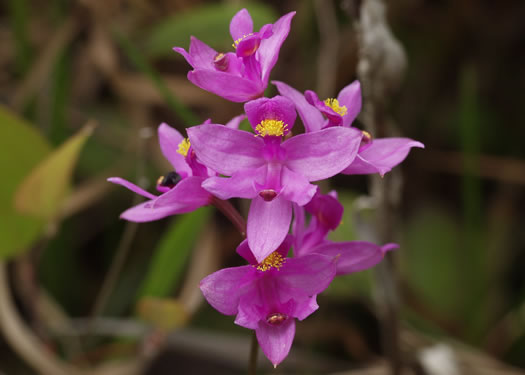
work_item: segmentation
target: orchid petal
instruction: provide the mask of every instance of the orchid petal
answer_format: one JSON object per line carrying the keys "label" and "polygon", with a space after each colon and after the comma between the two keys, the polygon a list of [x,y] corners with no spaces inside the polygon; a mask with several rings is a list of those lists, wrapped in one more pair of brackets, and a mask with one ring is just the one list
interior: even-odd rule
{"label": "orchid petal", "polygon": [[270,38],[264,39],[262,40],[258,50],[256,53],[260,62],[261,66],[262,81],[266,87],[270,73],[277,61],[280,48],[287,37],[289,33],[291,20],[294,16],[296,12],[290,12],[282,17],[274,23],[272,30],[273,34]]}
{"label": "orchid petal", "polygon": [[295,256],[298,256],[297,251],[299,249],[302,247],[305,231],[305,209],[296,204],[293,204],[293,208],[294,218],[292,226],[292,231],[294,238],[294,252]]}
{"label": "orchid petal", "polygon": [[342,204],[337,199],[337,198],[329,194],[325,195],[318,192],[314,197],[305,207],[308,212],[315,216],[320,225],[321,225],[328,230],[335,230],[339,225],[342,219],[344,208]]}
{"label": "orchid petal", "polygon": [[189,52],[186,52],[183,48],[177,47],[173,47],[174,51],[181,54],[194,69],[207,69],[214,70],[214,64],[213,64],[215,56],[219,53],[203,42],[196,38],[192,36],[190,42]]}
{"label": "orchid petal", "polygon": [[337,99],[340,106],[346,106],[347,112],[342,118],[342,126],[349,127],[361,111],[362,103],[362,99],[360,82],[356,80],[341,90],[339,94]]}
{"label": "orchid petal", "polygon": [[406,158],[412,147],[424,148],[423,144],[408,138],[382,138],[378,139],[374,139],[368,147],[359,153],[354,161],[346,168],[341,172],[345,174],[369,174],[378,173],[382,176],[394,167],[399,164]]}
{"label": "orchid petal", "polygon": [[283,361],[289,353],[295,334],[295,319],[289,318],[282,324],[277,326],[273,326],[264,321],[259,322],[256,332],[257,339],[263,352],[275,367]]}
{"label": "orchid petal", "polygon": [[310,181],[315,181],[328,178],[340,172],[354,160],[358,151],[362,136],[362,132],[354,128],[332,127],[317,132],[301,134],[293,137],[289,139],[282,144],[282,148],[287,151],[287,158],[286,165],[294,171],[301,174]]}
{"label": "orchid petal", "polygon": [[316,108],[324,115],[325,115],[332,125],[338,126],[342,124],[343,118],[340,114],[336,112],[324,102],[319,99],[317,94],[313,91],[307,90],[304,95],[307,102],[312,105]]}
{"label": "orchid petal", "polygon": [[194,208],[195,209],[210,203],[211,195],[200,186],[205,179],[202,177],[196,177],[192,176],[184,179],[167,192],[163,194],[156,199],[154,204],[156,207],[165,206],[182,203]]}
{"label": "orchid petal", "polygon": [[261,139],[247,132],[228,128],[222,125],[210,124],[188,128],[188,132],[192,146],[195,150],[198,159],[205,165],[222,174],[230,176],[240,170],[259,167],[266,163],[262,157],[261,158],[264,143]]}
{"label": "orchid petal", "polygon": [[332,257],[317,253],[315,254],[309,254],[295,258],[287,258],[285,263],[279,271],[279,279],[281,283],[286,284],[292,288],[301,290],[305,295],[310,296],[318,294],[326,289],[335,276],[336,270],[336,263]]}
{"label": "orchid petal", "polygon": [[134,192],[147,198],[151,199],[155,199],[158,197],[148,192],[136,185],[126,180],[119,177],[111,177],[106,180],[108,181],[116,184],[121,185]]}
{"label": "orchid petal", "polygon": [[213,70],[196,70],[188,72],[187,78],[195,85],[207,91],[211,92],[228,100],[235,102],[245,102],[256,98],[262,95],[264,91],[264,87],[262,82],[245,78],[225,72]]}
{"label": "orchid petal", "polygon": [[301,206],[307,204],[315,194],[318,188],[316,185],[310,184],[308,180],[302,175],[293,171],[286,167],[283,167],[281,175],[281,182],[283,186],[283,190],[281,192],[282,196],[288,200],[296,203]]}
{"label": "orchid petal", "polygon": [[337,275],[342,275],[360,271],[373,267],[382,260],[386,252],[400,247],[395,244],[388,244],[381,247],[373,243],[362,241],[350,241],[348,242],[331,242],[320,245],[311,251],[314,253],[321,254],[332,257],[337,259],[336,265],[337,267]]}
{"label": "orchid petal", "polygon": [[176,172],[183,177],[191,176],[192,172],[183,155],[177,152],[179,145],[184,138],[177,130],[165,123],[162,123],[158,129],[158,137],[161,150],[166,159],[170,162]]}
{"label": "orchid petal", "polygon": [[147,222],[161,219],[168,216],[189,212],[195,210],[194,206],[181,202],[177,202],[170,205],[162,206],[156,206],[153,199],[130,208],[123,212],[119,217],[123,219],[134,222]]}
{"label": "orchid petal", "polygon": [[200,288],[207,301],[216,309],[223,314],[228,315],[232,315],[237,314],[240,296],[243,292],[243,286],[250,282],[254,273],[254,268],[250,266],[237,267],[222,269],[204,278],[200,283]]}
{"label": "orchid petal", "polygon": [[292,213],[291,203],[282,197],[278,196],[270,202],[264,201],[260,196],[253,199],[251,204],[247,222],[247,235],[249,246],[253,253],[258,263],[262,262],[267,256],[278,248],[286,237],[290,225]]}
{"label": "orchid petal", "polygon": [[205,180],[202,186],[207,191],[221,199],[226,200],[234,197],[251,199],[258,195],[255,187],[256,177],[264,175],[265,165],[256,169],[248,169],[235,172],[230,178],[216,177],[212,177]]}
{"label": "orchid petal", "polygon": [[278,81],[271,81],[277,88],[280,94],[293,102],[298,113],[303,123],[306,132],[312,132],[321,130],[325,121],[320,111],[314,106],[308,103],[301,93],[285,83]]}
{"label": "orchid petal", "polygon": [[251,17],[249,13],[246,9],[242,9],[236,13],[232,19],[230,23],[230,33],[234,41],[236,41],[248,35],[253,32],[253,22]]}

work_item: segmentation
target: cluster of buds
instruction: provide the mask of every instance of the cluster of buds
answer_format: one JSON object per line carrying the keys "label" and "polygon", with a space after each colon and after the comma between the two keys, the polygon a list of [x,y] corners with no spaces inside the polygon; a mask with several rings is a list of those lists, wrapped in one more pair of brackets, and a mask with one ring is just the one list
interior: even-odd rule
{"label": "cluster of buds", "polygon": [[[185,213],[220,200],[242,198],[251,200],[246,227],[246,239],[238,245],[236,252],[247,261],[247,265],[219,270],[201,281],[200,287],[207,301],[222,314],[235,316],[235,324],[255,330],[257,339],[266,357],[276,366],[288,355],[295,333],[296,319],[303,320],[319,308],[315,297],[329,286],[334,277],[367,269],[381,261],[387,251],[397,248],[396,244],[378,245],[364,241],[332,242],[326,236],[339,226],[344,210],[334,191],[324,195],[313,182],[324,180],[338,174],[384,174],[404,160],[412,147],[423,147],[422,143],[406,138],[373,139],[371,135],[351,126],[361,109],[361,85],[356,81],[345,87],[336,98],[322,100],[312,91],[301,93],[283,82],[272,81],[281,95],[270,98],[263,97],[271,71],[277,61],[280,49],[288,35],[294,12],[288,13],[273,24],[264,25],[259,32],[254,32],[252,18],[244,8],[233,17],[230,26],[234,52],[219,53],[192,36],[189,52],[177,47],[173,49],[182,55],[193,68],[187,78],[196,85],[230,101],[243,102],[245,114],[236,117],[226,124],[205,123],[187,128],[187,139],[168,124],[160,124],[158,131],[161,150],[175,170],[157,181],[158,195],[154,195],[121,178],[108,179],[148,198],[144,203],[126,210],[120,217],[137,222],[156,220],[171,215]],[[306,131],[301,134],[291,133],[298,113]],[[254,132],[238,130],[239,124],[246,117]]]}

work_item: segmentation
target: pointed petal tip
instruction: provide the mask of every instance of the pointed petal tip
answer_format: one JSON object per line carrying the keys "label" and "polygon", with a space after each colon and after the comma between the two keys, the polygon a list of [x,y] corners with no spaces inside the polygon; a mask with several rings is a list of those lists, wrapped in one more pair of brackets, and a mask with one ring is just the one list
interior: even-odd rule
{"label": "pointed petal tip", "polygon": [[383,245],[381,248],[381,252],[384,254],[390,251],[399,249],[400,247],[400,245],[395,243],[390,243]]}

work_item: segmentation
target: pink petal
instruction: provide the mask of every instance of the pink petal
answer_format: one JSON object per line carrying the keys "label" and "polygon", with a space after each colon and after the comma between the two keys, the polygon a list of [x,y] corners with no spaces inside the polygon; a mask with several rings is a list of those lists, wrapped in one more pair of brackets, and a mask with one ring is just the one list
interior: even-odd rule
{"label": "pink petal", "polygon": [[270,361],[275,367],[285,359],[291,348],[295,333],[295,321],[293,318],[289,318],[282,324],[278,326],[273,326],[261,320],[256,330],[257,339],[263,352]]}
{"label": "pink petal", "polygon": [[402,162],[406,158],[412,147],[424,148],[423,144],[408,138],[382,138],[374,139],[368,147],[359,153],[354,161],[346,168],[341,172],[345,174],[366,174],[379,173],[381,176],[388,172],[394,167]]}
{"label": "pink petal", "polygon": [[190,40],[189,54],[183,48],[177,47],[173,47],[174,51],[181,54],[194,69],[207,69],[214,70],[214,57],[218,54],[215,50],[196,38],[192,36]]}
{"label": "pink petal", "polygon": [[332,242],[321,245],[312,250],[312,252],[332,257],[336,259],[337,271],[337,275],[342,275],[360,271],[373,267],[382,260],[386,252],[400,247],[395,244],[388,244],[381,247],[373,243],[362,241],[351,241],[349,242]]}
{"label": "pink petal", "polygon": [[137,222],[147,222],[161,219],[168,216],[189,212],[194,210],[193,207],[181,202],[165,206],[155,206],[155,201],[151,200],[133,207],[123,212],[120,216],[120,218],[130,221]]}
{"label": "pink petal", "polygon": [[328,178],[340,172],[354,160],[357,154],[362,137],[362,132],[354,128],[332,127],[317,132],[302,134],[293,137],[289,139],[282,144],[282,148],[287,151],[287,158],[286,165],[294,171],[303,175],[310,181],[315,181]]}
{"label": "pink petal", "polygon": [[264,201],[260,196],[253,199],[251,204],[247,222],[247,237],[249,245],[258,263],[262,262],[267,256],[279,247],[288,234],[292,213],[291,203],[282,197],[278,196],[270,202]]}
{"label": "pink petal", "polygon": [[211,70],[196,70],[188,72],[187,78],[197,86],[207,91],[211,92],[228,100],[235,102],[245,102],[256,98],[262,95],[264,90],[264,87],[261,81],[248,79],[226,72]]}
{"label": "pink petal", "polygon": [[362,100],[360,82],[356,80],[341,90],[337,98],[340,106],[346,106],[347,110],[347,114],[342,117],[343,121],[342,125],[348,127],[349,127],[361,111],[362,104]]}
{"label": "pink petal", "polygon": [[287,37],[289,33],[291,20],[294,16],[296,12],[290,12],[282,17],[274,23],[272,30],[273,34],[270,38],[262,40],[259,48],[257,52],[258,59],[261,65],[262,81],[266,87],[270,73],[277,61],[280,48]]}
{"label": "pink petal", "polygon": [[241,170],[233,174],[231,178],[217,177],[212,177],[205,180],[202,186],[207,191],[221,199],[226,200],[234,197],[251,199],[257,196],[257,191],[255,186],[255,182],[258,176],[264,176],[266,166],[263,166],[256,169],[251,169]]}
{"label": "pink petal", "polygon": [[203,177],[193,177],[193,176],[184,179],[167,192],[157,198],[154,203],[155,207],[168,206],[173,204],[177,205],[182,203],[194,209],[209,204],[211,197],[210,193],[203,189],[201,185],[204,179]]}
{"label": "pink petal", "polygon": [[281,182],[284,188],[281,191],[282,196],[288,200],[296,203],[301,206],[307,204],[315,194],[318,188],[316,185],[310,184],[308,180],[302,175],[293,171],[286,167],[283,167],[281,174]]}
{"label": "pink petal", "polygon": [[301,290],[306,296],[312,296],[320,293],[326,289],[335,276],[336,272],[336,265],[333,257],[324,255],[318,254],[309,254],[299,257],[286,259],[286,262],[279,271],[279,277],[280,283],[285,284],[289,287],[294,289]]}
{"label": "pink petal", "polygon": [[277,88],[280,94],[293,102],[298,113],[304,125],[306,133],[321,130],[325,121],[320,111],[314,106],[308,103],[301,93],[285,83],[277,81],[271,81]]}
{"label": "pink petal", "polygon": [[246,9],[242,9],[236,13],[232,19],[230,23],[230,33],[234,41],[244,37],[253,32],[253,22],[251,17],[249,13]]}
{"label": "pink petal", "polygon": [[228,315],[232,315],[237,314],[238,310],[239,299],[243,292],[243,286],[252,281],[252,277],[255,272],[252,266],[237,267],[222,269],[204,278],[200,283],[200,288],[204,296],[210,305],[223,314]]}
{"label": "pink petal", "polygon": [[185,138],[176,130],[164,122],[158,127],[158,137],[161,150],[166,159],[170,162],[176,172],[183,177],[191,176],[192,172],[190,167],[187,163],[184,156],[177,152],[179,143]]}
{"label": "pink petal", "polygon": [[121,185],[134,192],[147,198],[151,199],[155,199],[158,197],[148,192],[136,185],[126,180],[119,177],[111,177],[106,180],[108,181],[116,184]]}
{"label": "pink petal", "polygon": [[264,143],[260,137],[256,137],[252,134],[247,132],[228,128],[222,125],[210,124],[188,128],[188,132],[192,146],[196,153],[198,159],[205,165],[222,174],[230,176],[240,170],[252,168],[257,168],[265,164],[262,154]]}

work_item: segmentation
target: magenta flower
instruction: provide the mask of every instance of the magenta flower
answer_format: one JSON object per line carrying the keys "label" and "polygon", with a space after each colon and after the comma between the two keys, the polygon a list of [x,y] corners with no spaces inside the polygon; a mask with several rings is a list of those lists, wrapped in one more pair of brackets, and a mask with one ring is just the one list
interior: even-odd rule
{"label": "magenta flower", "polygon": [[257,135],[244,131],[229,129],[219,125],[210,124],[193,127],[188,130],[190,139],[200,162],[221,174],[231,178],[211,177],[201,185],[208,191],[221,199],[228,199],[234,197],[253,199],[247,221],[247,236],[250,248],[259,262],[263,260],[276,248],[280,245],[288,233],[292,215],[292,201],[301,206],[309,202],[318,188],[309,182],[328,178],[338,173],[352,162],[357,152],[362,136],[362,132],[351,128],[335,127],[312,133],[294,136],[282,142],[283,138],[289,133],[295,121],[296,115],[292,102],[280,95],[271,99],[263,98],[244,104],[248,119]]}
{"label": "magenta flower", "polygon": [[[321,101],[315,92],[308,90],[303,95],[293,88],[280,81],[272,81],[282,95],[293,101],[305,127],[306,132],[313,132],[330,127],[338,126],[349,127],[360,112],[362,104],[360,82],[355,81],[341,90],[337,99],[331,98]],[[404,160],[412,147],[424,148],[423,144],[408,138],[387,138],[373,139],[369,133],[364,132],[363,141],[355,160],[340,173],[347,174],[369,174],[378,173],[382,176]]]}
{"label": "magenta flower", "polygon": [[[397,244],[391,243],[381,246],[365,241],[334,242],[326,239],[328,232],[337,228],[342,218],[343,206],[338,202],[336,192],[332,192],[327,195],[317,193],[308,205],[301,207],[294,205],[294,222],[293,226],[294,242],[294,257],[300,257],[311,254],[321,254],[336,259],[337,275],[342,275],[360,271],[373,267],[383,259],[385,253],[399,247]],[[309,225],[305,227],[305,210],[312,215]]]}
{"label": "magenta flower", "polygon": [[[212,195],[201,187],[202,182],[207,178],[216,174],[197,161],[191,145],[178,131],[163,122],[158,129],[159,141],[162,153],[171,164],[175,170],[157,180],[157,190],[163,194],[157,196],[148,192],[128,181],[118,177],[112,177],[107,180],[113,183],[119,184],[149,199],[149,200],[123,212],[120,217],[129,221],[142,222],[157,220],[172,215],[190,212],[202,206],[209,204],[211,199]],[[230,127],[236,127],[244,116],[239,116],[230,122]]]}
{"label": "magenta flower", "polygon": [[292,240],[288,237],[278,249],[274,251],[260,263],[256,261],[245,239],[237,248],[237,252],[251,264],[245,266],[222,269],[208,276],[200,282],[200,287],[207,302],[224,315],[236,315],[235,323],[246,328],[254,329],[261,349],[275,367],[289,354],[295,333],[295,319],[303,320],[317,309],[316,296],[327,287],[335,275],[335,261],[329,257],[317,254],[311,254],[298,258],[285,258]]}
{"label": "magenta flower", "polygon": [[238,102],[245,102],[261,96],[268,84],[270,73],[277,61],[280,48],[290,31],[290,24],[295,12],[291,12],[283,16],[273,24],[264,25],[259,32],[253,32],[253,21],[247,9],[242,9],[231,19],[230,30],[236,52],[219,53],[196,38],[191,36],[189,52],[179,47],[174,47],[175,51],[181,54],[194,69],[188,73],[188,79],[197,86],[231,101]]}

